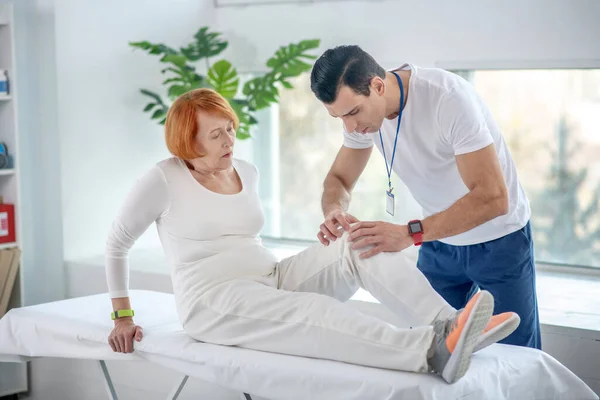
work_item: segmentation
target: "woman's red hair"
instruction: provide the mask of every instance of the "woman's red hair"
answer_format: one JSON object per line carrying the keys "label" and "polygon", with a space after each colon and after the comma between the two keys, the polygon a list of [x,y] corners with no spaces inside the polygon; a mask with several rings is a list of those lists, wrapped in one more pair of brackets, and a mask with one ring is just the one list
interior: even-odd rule
{"label": "woman's red hair", "polygon": [[214,90],[206,88],[199,88],[188,92],[178,97],[171,106],[167,114],[165,125],[165,137],[168,150],[175,156],[185,160],[189,160],[201,156],[196,150],[195,137],[198,131],[198,122],[197,111],[201,110],[230,119],[233,123],[235,131],[239,125],[239,120],[235,112],[226,99]]}

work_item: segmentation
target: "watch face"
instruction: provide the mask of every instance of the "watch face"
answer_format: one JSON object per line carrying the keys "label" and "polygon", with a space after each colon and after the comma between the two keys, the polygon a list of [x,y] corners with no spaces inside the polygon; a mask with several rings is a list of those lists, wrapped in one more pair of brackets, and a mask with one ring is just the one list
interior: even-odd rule
{"label": "watch face", "polygon": [[422,232],[421,223],[419,222],[412,222],[414,223],[410,223],[409,228],[410,226],[410,230],[413,234]]}

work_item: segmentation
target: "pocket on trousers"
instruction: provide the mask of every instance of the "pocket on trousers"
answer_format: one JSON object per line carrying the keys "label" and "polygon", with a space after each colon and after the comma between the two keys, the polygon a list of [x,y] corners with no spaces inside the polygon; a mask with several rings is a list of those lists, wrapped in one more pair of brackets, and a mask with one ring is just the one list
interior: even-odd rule
{"label": "pocket on trousers", "polygon": [[531,242],[523,230],[524,228],[496,240],[476,245],[474,247],[470,254],[469,273],[472,279],[484,282],[489,281],[507,280],[524,278],[531,274],[532,262]]}

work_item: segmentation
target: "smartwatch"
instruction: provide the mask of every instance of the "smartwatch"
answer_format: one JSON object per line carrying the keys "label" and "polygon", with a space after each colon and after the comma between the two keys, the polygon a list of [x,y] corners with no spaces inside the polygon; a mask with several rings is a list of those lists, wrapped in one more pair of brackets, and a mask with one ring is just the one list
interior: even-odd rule
{"label": "smartwatch", "polygon": [[420,220],[411,220],[408,224],[409,235],[413,237],[414,245],[417,246],[422,245],[423,228],[422,224]]}
{"label": "smartwatch", "polygon": [[130,309],[124,309],[120,310],[115,310],[115,311],[111,313],[111,319],[114,320],[119,318],[128,317],[133,317],[134,315],[134,310]]}

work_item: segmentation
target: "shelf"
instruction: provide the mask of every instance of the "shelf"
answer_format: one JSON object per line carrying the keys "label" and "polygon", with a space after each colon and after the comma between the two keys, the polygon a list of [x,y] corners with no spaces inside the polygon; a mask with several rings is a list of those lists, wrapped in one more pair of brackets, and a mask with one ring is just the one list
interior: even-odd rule
{"label": "shelf", "polygon": [[18,244],[16,242],[13,242],[9,243],[0,243],[0,250],[6,249],[14,247],[18,247]]}
{"label": "shelf", "polygon": [[[22,189],[19,181],[20,173],[17,162],[21,159],[18,146],[19,138],[17,115],[17,93],[16,89],[18,85],[15,72],[16,67],[14,55],[20,51],[26,51],[26,43],[15,43],[14,16],[15,1],[0,0],[0,70],[6,70],[9,79],[7,92],[3,90],[0,94],[0,141],[6,143],[14,164],[3,164],[6,168],[0,168],[0,195],[6,202],[14,205],[14,215],[15,227],[17,234],[22,233],[24,238],[29,238],[29,233],[33,226],[32,222],[23,217],[20,196]],[[29,384],[28,363],[0,363],[0,397],[26,392],[30,390]],[[24,276],[23,271],[29,267],[22,262],[26,259],[21,257],[14,288],[9,301],[9,308],[22,307],[24,303]],[[0,243],[0,251],[5,252],[12,248],[24,248],[21,238],[17,236],[9,243]],[[20,44],[24,44],[25,48],[20,50]],[[20,222],[26,222],[21,229]],[[8,239],[5,235],[3,239]]]}

